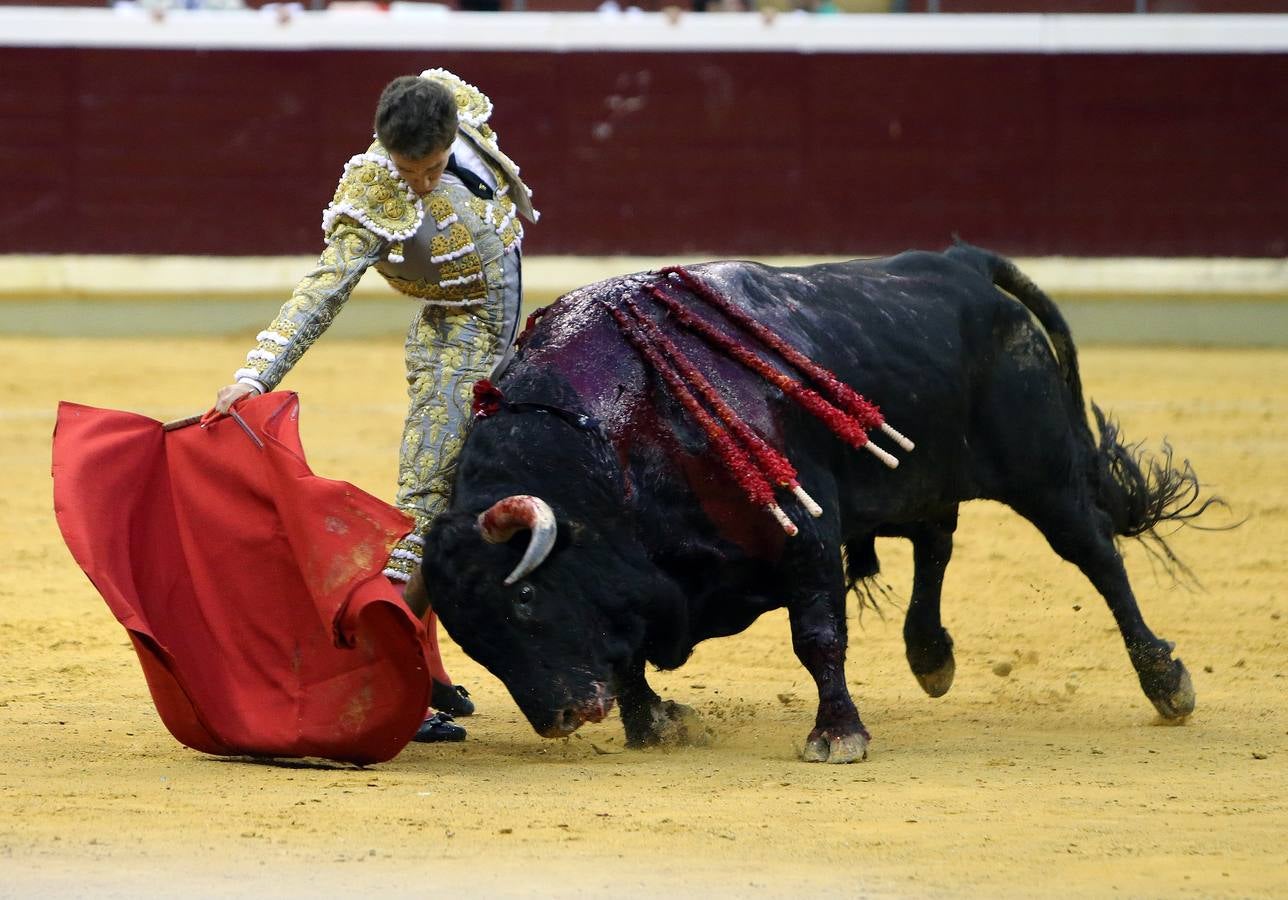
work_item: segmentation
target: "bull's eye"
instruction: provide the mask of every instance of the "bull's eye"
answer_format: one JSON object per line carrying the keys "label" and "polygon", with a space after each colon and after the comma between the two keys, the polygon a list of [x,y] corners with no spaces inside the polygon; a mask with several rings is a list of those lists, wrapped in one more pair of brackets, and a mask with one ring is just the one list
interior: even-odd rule
{"label": "bull's eye", "polygon": [[536,590],[531,584],[525,583],[520,586],[513,596],[513,616],[516,622],[526,627],[534,625],[536,621],[535,604]]}

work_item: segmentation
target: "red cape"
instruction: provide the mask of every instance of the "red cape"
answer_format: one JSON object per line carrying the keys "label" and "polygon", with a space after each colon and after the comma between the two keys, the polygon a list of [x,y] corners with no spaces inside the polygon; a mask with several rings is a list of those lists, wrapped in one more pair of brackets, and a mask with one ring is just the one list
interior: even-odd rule
{"label": "red cape", "polygon": [[393,543],[412,528],[411,518],[351,485],[314,476],[306,463],[298,432],[298,397],[281,391],[250,399],[236,408],[263,448],[231,418],[165,432],[159,422],[134,414],[61,402],[53,442],[54,503],[57,520],[70,551],[131,637],[160,716],[171,733],[185,745],[211,754],[327,758],[363,764],[391,759],[408,743],[424,717],[430,690],[424,627],[408,610],[381,572]]}

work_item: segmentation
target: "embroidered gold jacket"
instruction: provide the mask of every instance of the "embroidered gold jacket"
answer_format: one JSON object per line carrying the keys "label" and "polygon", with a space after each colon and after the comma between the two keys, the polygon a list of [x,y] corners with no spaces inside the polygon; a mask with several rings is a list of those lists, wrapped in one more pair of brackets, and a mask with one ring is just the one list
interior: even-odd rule
{"label": "embroidered gold jacket", "polygon": [[257,343],[234,378],[271,391],[335,317],[366,270],[374,266],[396,290],[430,304],[458,306],[477,304],[488,296],[485,262],[518,250],[524,234],[520,216],[534,222],[538,217],[516,165],[500,150],[497,139],[487,122],[493,108],[490,100],[476,88],[441,68],[421,73],[448,85],[457,100],[459,125],[458,143],[466,140],[489,169],[496,187],[492,201],[477,198],[449,177],[422,200],[408,187],[378,140],[347,162],[332,201],[321,218],[326,245],[317,266],[302,279],[271,325],[257,336]]}

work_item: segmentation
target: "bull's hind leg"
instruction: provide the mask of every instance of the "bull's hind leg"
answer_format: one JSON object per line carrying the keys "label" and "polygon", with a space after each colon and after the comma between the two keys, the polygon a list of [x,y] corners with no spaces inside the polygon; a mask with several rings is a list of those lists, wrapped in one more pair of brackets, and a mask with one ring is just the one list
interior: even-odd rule
{"label": "bull's hind leg", "polygon": [[1144,621],[1131,587],[1120,555],[1114,543],[1109,517],[1099,509],[1073,504],[1065,497],[1045,497],[1020,511],[1034,523],[1057,553],[1080,569],[1106,601],[1115,619],[1144,692],[1162,716],[1168,719],[1180,719],[1190,714],[1195,706],[1195,695],[1190,676],[1183,663],[1171,655],[1173,644],[1156,636]]}
{"label": "bull's hind leg", "polygon": [[955,507],[952,514],[938,521],[921,523],[906,531],[904,535],[912,541],[914,558],[914,577],[911,597],[903,628],[906,656],[912,672],[925,692],[932,697],[940,697],[947,693],[953,682],[955,671],[952,639],[941,623],[940,606],[944,574],[952,554],[956,515]]}
{"label": "bull's hind leg", "polygon": [[810,541],[804,533],[796,539],[802,541],[789,569],[791,597],[788,606],[794,649],[798,658],[813,678],[818,690],[819,704],[814,727],[808,736],[803,757],[808,762],[848,763],[866,758],[870,737],[862,722],[846,685],[845,666],[847,635],[845,612],[845,588],[838,548],[823,541]]}

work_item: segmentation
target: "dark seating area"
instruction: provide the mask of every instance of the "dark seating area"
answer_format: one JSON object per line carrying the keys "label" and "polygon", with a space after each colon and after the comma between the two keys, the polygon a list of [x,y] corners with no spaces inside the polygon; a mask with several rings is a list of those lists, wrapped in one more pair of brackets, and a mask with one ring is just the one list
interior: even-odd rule
{"label": "dark seating area", "polygon": [[1281,13],[1288,12],[1288,3],[1283,0],[893,0],[893,11],[957,13],[1073,13],[1096,14],[1135,13],[1180,14]]}
{"label": "dark seating area", "polygon": [[[1288,13],[1288,0],[835,0],[839,12],[864,13],[874,12],[975,14],[992,13],[1103,14],[1183,14]],[[591,12],[599,8],[604,0],[443,0],[442,4],[456,9],[478,11]],[[0,0],[0,6],[96,7],[109,6],[110,2],[92,3],[85,0]],[[674,6],[692,8],[692,0],[618,0],[622,7],[636,7],[644,11],[657,11]],[[329,5],[325,0],[303,0],[304,8],[319,9]],[[273,0],[244,0],[247,7],[260,7]],[[763,5],[781,7],[783,3],[767,0]]]}

